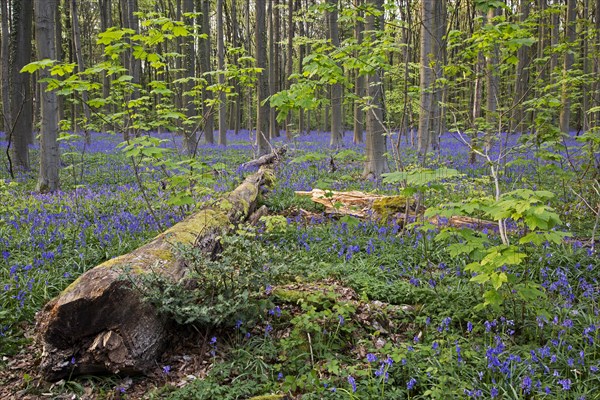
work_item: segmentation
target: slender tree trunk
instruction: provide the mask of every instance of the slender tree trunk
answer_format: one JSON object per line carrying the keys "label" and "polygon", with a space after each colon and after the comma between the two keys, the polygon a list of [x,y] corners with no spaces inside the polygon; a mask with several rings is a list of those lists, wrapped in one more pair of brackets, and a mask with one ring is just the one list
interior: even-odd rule
{"label": "slender tree trunk", "polygon": [[433,51],[433,33],[435,20],[434,15],[434,0],[421,0],[421,27],[420,50],[420,106],[419,115],[418,152],[423,158],[428,150],[432,128],[431,124],[433,97],[434,73],[431,63],[434,56]]}
{"label": "slender tree trunk", "polygon": [[[196,106],[194,103],[195,98],[192,94],[195,84],[192,78],[196,77],[195,53],[196,55],[195,43],[194,36],[184,38],[182,45],[184,57],[183,59],[185,74],[188,80],[183,86],[184,93],[182,94],[183,105],[187,119],[196,117]],[[192,126],[183,126],[184,132],[184,139],[185,149],[188,155],[194,155],[196,151],[197,143],[198,138]],[[186,16],[194,12],[194,0],[183,0],[182,9],[184,15],[183,20],[194,31],[194,17]]]}
{"label": "slender tree trunk", "polygon": [[[57,140],[58,132],[58,104],[56,92],[46,90],[48,83],[41,82],[41,120],[40,133],[41,137],[40,156],[40,167],[37,190],[42,192],[55,191],[59,188],[59,172],[60,154]],[[37,54],[38,59],[56,59],[55,27],[56,15],[58,11],[58,0],[35,0],[35,11]],[[48,69],[42,69],[40,73],[40,79],[49,78],[50,74]]]}
{"label": "slender tree trunk", "polygon": [[[307,133],[310,129],[310,122],[308,122],[308,130],[307,127],[306,120],[310,121],[310,118],[305,118],[305,114],[304,109],[300,109],[298,115],[299,120],[298,123],[298,129],[301,135]],[[306,50],[306,44],[299,44],[299,54],[298,73],[302,73],[303,67],[303,60],[305,56]],[[305,24],[303,21],[299,21],[299,36],[303,37],[306,33]],[[297,0],[296,8],[299,12],[302,6],[301,0]],[[309,115],[311,114],[307,113]]]}
{"label": "slender tree trunk", "polygon": [[[367,83],[367,92],[370,99],[368,110],[366,113],[366,157],[365,166],[363,172],[363,177],[368,178],[379,178],[382,173],[386,172],[387,166],[385,157],[386,149],[386,145],[385,128],[383,124],[383,90],[382,71],[378,68],[374,73],[368,76]],[[375,31],[383,31],[384,27],[383,4],[383,0],[369,0],[370,3],[374,9],[382,13],[377,17],[370,13],[366,18],[366,31],[370,32],[367,40],[371,41],[375,40]]]}
{"label": "slender tree trunk", "polygon": [[[471,112],[472,120],[472,124],[473,132],[471,140],[471,144],[473,148],[477,147],[477,141],[479,130],[479,119],[481,118],[483,97],[483,84],[485,68],[485,59],[482,53],[479,51],[475,66],[475,81],[473,93],[472,114]],[[473,165],[476,161],[476,155],[475,151],[470,151],[469,158],[469,162]]]}
{"label": "slender tree trunk", "polygon": [[[210,23],[210,0],[200,0],[202,7],[202,14],[201,33],[207,37],[201,40],[200,45],[201,54],[200,55],[200,67],[208,86],[212,85],[212,77],[208,74],[211,70],[211,46]],[[214,122],[212,106],[206,104],[212,101],[212,93],[204,88],[202,90],[202,106],[204,122],[204,132],[206,144],[214,144]]]}
{"label": "slender tree trunk", "polygon": [[[273,93],[278,93],[281,89],[281,47],[280,43],[281,39],[281,12],[279,6],[280,0],[274,0],[273,13],[273,38],[274,42],[273,47],[273,54],[271,58],[272,59],[274,80],[273,81]],[[274,116],[272,120],[271,135],[273,137],[280,137],[280,127],[276,117],[276,113],[274,108],[270,107]]]}
{"label": "slender tree trunk", "polygon": [[6,137],[6,140],[12,147],[13,143],[12,133],[13,127],[10,98],[11,82],[10,47],[10,35],[9,28],[11,19],[9,13],[10,0],[0,0],[1,24],[2,40],[0,53],[2,66],[2,81],[1,85],[2,89],[2,101],[3,119],[2,123]]}
{"label": "slender tree trunk", "polygon": [[445,1],[436,1],[434,9],[434,31],[433,50],[436,61],[433,66],[434,74],[434,91],[432,107],[432,125],[430,140],[430,145],[433,150],[439,150],[439,137],[445,130],[445,111],[443,105],[444,101],[445,89],[444,85],[438,82],[442,77],[443,66],[446,60],[446,46],[444,37],[446,33],[447,18],[446,16],[447,10]]}
{"label": "slender tree trunk", "polygon": [[[246,48],[249,56],[252,56],[253,54],[252,38],[250,24],[250,0],[245,0],[245,10],[246,32]],[[246,126],[250,132],[254,126],[253,123],[253,109],[252,105],[254,102],[254,93],[252,88],[247,88],[247,117]]]}
{"label": "slender tree trunk", "polygon": [[[232,126],[235,134],[239,134],[242,112],[241,103],[242,97],[241,88],[238,80],[236,79],[233,84],[235,97],[232,103]],[[232,0],[231,9],[232,35],[232,44],[234,48],[239,47],[239,37],[238,26],[239,24],[237,14],[237,0]],[[232,61],[235,66],[238,62],[237,54],[235,54]]]}
{"label": "slender tree trunk", "polygon": [[[268,20],[268,50],[269,64],[268,75],[269,97],[275,93],[275,80],[276,80],[274,68],[275,64],[274,59],[274,50],[275,46],[274,39],[274,26],[273,3],[274,0],[267,0],[267,9],[266,13]],[[269,130],[268,135],[270,139],[276,137],[275,130],[276,130],[275,121],[276,116],[274,107],[269,107]]]}
{"label": "slender tree trunk", "polygon": [[11,35],[14,40],[12,44],[10,57],[12,78],[11,77],[10,101],[12,124],[12,142],[11,146],[13,166],[26,170],[30,168],[28,145],[32,142],[33,120],[31,74],[21,73],[21,69],[31,61],[32,43],[33,3],[29,0],[13,0],[12,21],[12,30]]}
{"label": "slender tree trunk", "polygon": [[[290,78],[293,72],[293,40],[295,31],[294,30],[295,25],[293,20],[294,8],[294,0],[288,0],[287,30],[287,46],[286,69],[286,78],[284,81],[284,85],[285,89],[289,89],[291,84]],[[285,125],[286,137],[290,140],[292,136],[290,127],[292,114],[291,112],[287,114]]]}
{"label": "slender tree trunk", "polygon": [[[100,27],[101,31],[105,31],[113,25],[112,16],[112,0],[99,0],[100,16]],[[103,74],[103,85],[102,89],[103,93],[103,97],[106,99],[110,96],[110,87],[111,77],[105,71]],[[104,111],[109,114],[110,111],[110,105]],[[108,56],[106,56],[104,61],[108,61]],[[103,44],[103,51],[105,46]]]}
{"label": "slender tree trunk", "polygon": [[[331,136],[330,145],[333,147],[340,147],[343,143],[342,108],[342,87],[341,83],[337,82],[332,84],[330,89],[331,119]],[[330,9],[327,14],[328,20],[328,26],[329,38],[334,49],[339,48],[340,44],[338,24],[338,0],[328,0]]]}
{"label": "slender tree trunk", "polygon": [[[486,56],[486,111],[485,115],[487,124],[486,135],[484,144],[486,152],[490,150],[494,139],[502,130],[498,125],[499,118],[497,113],[500,91],[500,87],[499,70],[498,70],[500,50],[498,44],[494,43],[490,51]],[[488,8],[486,24],[491,27],[496,24],[495,18],[500,15],[500,9],[495,7]]]}
{"label": "slender tree trunk", "polygon": [[269,153],[269,112],[268,105],[264,103],[269,94],[268,64],[267,59],[267,45],[266,22],[266,0],[256,0],[255,6],[256,8],[256,22],[255,26],[256,56],[257,66],[261,71],[258,76],[257,89],[258,89],[257,106],[257,116],[256,141],[258,156]]}
{"label": "slender tree trunk", "polygon": [[[523,103],[526,99],[529,77],[529,66],[530,62],[529,57],[530,49],[526,46],[522,46],[517,52],[517,56],[518,60],[516,69],[512,115],[510,123],[511,127],[510,132],[516,132],[521,133],[524,131],[526,118],[525,113],[525,107]],[[520,0],[520,11],[519,20],[522,25],[528,18],[530,13],[530,0]]]}
{"label": "slender tree trunk", "polygon": [[[567,82],[571,70],[574,62],[574,55],[572,49],[570,48],[565,52],[564,58],[563,71],[562,98],[562,105],[559,120],[561,132],[568,133],[570,129],[570,111],[571,101],[570,97],[571,83]],[[577,0],[567,0],[567,12],[565,28],[565,39],[571,48],[575,42],[576,38],[576,14]]]}
{"label": "slender tree trunk", "polygon": [[[592,37],[595,37],[595,43],[594,68],[594,76],[600,76],[600,0],[596,0],[595,7],[595,35]],[[593,92],[593,99],[594,105],[600,105],[600,79],[595,79],[593,86],[592,84]],[[596,129],[600,129],[600,111],[598,111],[593,114],[593,119],[592,126]]]}
{"label": "slender tree trunk", "polygon": [[224,40],[223,17],[223,0],[217,0],[217,46],[218,68],[221,71],[218,76],[218,81],[221,88],[219,92],[219,110],[218,114],[219,124],[219,144],[224,146],[227,145],[227,122],[226,109],[227,111],[226,94],[224,89],[225,81],[225,76],[223,72],[225,67],[225,51]]}
{"label": "slender tree trunk", "polygon": [[[487,91],[486,100],[486,121],[488,125],[488,138],[486,141],[486,147],[491,145],[490,141],[492,132],[500,132],[496,125],[497,119],[497,112],[499,93],[499,77],[498,73],[499,51],[499,46],[495,44],[491,52],[486,58],[486,64],[487,68],[486,75],[486,87]],[[489,8],[487,16],[487,24],[490,25],[496,24],[493,19],[499,15],[499,8]]]}
{"label": "slender tree trunk", "polygon": [[[357,72],[355,79],[355,95],[357,99],[354,103],[353,143],[363,143],[364,121],[364,114],[362,102],[362,99],[365,95],[365,77]],[[357,9],[357,18],[355,23],[354,32],[355,39],[358,45],[362,44],[364,25],[362,21],[363,15],[364,14],[360,9],[363,0],[355,0],[355,6]]]}
{"label": "slender tree trunk", "polygon": [[[72,22],[72,37],[76,59],[78,67],[78,71],[82,72],[85,68],[84,63],[81,42],[81,34],[79,20],[79,16],[77,8],[77,0],[70,0],[70,7]],[[88,102],[88,94],[85,90],[81,92],[81,97],[85,120],[84,125],[91,123],[91,114]],[[91,136],[89,130],[84,127],[85,137],[86,144],[91,144]]]}

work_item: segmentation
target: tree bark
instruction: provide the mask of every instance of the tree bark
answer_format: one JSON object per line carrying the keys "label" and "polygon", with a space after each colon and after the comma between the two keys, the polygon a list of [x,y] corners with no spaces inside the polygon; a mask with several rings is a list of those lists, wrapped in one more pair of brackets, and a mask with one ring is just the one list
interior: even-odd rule
{"label": "tree bark", "polygon": [[6,139],[7,142],[12,145],[12,133],[13,127],[10,103],[10,84],[11,80],[10,51],[10,36],[9,27],[10,23],[9,6],[9,0],[0,0],[1,24],[2,40],[0,53],[2,66],[2,81],[1,85],[2,89],[2,101],[3,119],[2,124]]}
{"label": "tree bark", "polygon": [[[368,110],[366,114],[366,159],[362,177],[369,178],[379,178],[382,173],[387,171],[387,165],[385,157],[386,149],[386,145],[385,128],[383,124],[383,94],[382,71],[378,68],[374,73],[368,76],[367,81],[367,94],[370,99]],[[375,41],[375,31],[383,31],[384,27],[383,4],[383,0],[369,0],[374,9],[381,11],[381,15],[376,16],[369,14],[366,19],[366,29],[369,33],[368,41]]]}
{"label": "tree bark", "polygon": [[[200,50],[200,67],[209,87],[212,83],[212,77],[207,73],[211,72],[211,46],[210,23],[210,0],[200,0],[202,9],[201,24],[201,33],[207,37],[205,39],[201,39]],[[213,108],[206,103],[212,101],[212,93],[204,88],[202,90],[202,109],[204,121],[204,134],[206,143],[210,144],[214,144],[214,127]]]}
{"label": "tree bark", "polygon": [[142,373],[155,365],[166,343],[169,334],[174,332],[171,323],[148,303],[143,302],[141,292],[132,289],[132,280],[121,279],[125,269],[131,271],[134,279],[142,274],[157,273],[176,281],[182,278],[186,271],[185,262],[178,260],[173,247],[180,245],[195,245],[208,254],[213,254],[219,248],[219,237],[228,233],[233,225],[243,221],[253,212],[262,185],[273,183],[273,162],[277,162],[286,150],[281,149],[271,163],[263,165],[257,172],[247,177],[237,188],[221,201],[196,213],[157,236],[149,243],[128,254],[107,261],[83,274],[58,296],[46,305],[37,317],[37,334],[43,344],[41,368],[45,378],[52,381],[82,374],[101,373],[114,373],[129,374]]}
{"label": "tree bark", "polygon": [[[194,103],[194,96],[190,93],[194,90],[195,83],[192,79],[196,76],[195,53],[195,40],[193,36],[185,37],[182,45],[184,50],[184,64],[185,74],[188,81],[183,85],[184,92],[182,98],[186,116],[188,118],[194,118],[196,115],[196,107]],[[184,131],[184,136],[185,148],[188,155],[194,155],[197,145],[197,136],[194,129],[188,125],[183,127]],[[194,0],[183,0],[182,11],[185,14],[190,14],[194,12]],[[194,19],[188,15],[182,18],[188,27],[194,30]]]}
{"label": "tree bark", "polygon": [[[79,73],[85,70],[81,42],[81,33],[79,21],[79,16],[77,8],[77,0],[70,0],[70,7],[72,22],[72,34],[74,50]],[[88,103],[88,94],[85,90],[81,92],[81,99],[85,120],[85,124],[89,124],[91,121],[91,112]],[[84,127],[85,137],[86,144],[91,144],[91,136],[89,130]]]}
{"label": "tree bark", "polygon": [[[486,88],[487,92],[486,99],[486,121],[488,125],[488,138],[486,141],[486,146],[490,146],[490,137],[495,132],[501,132],[496,126],[497,118],[497,112],[499,93],[499,77],[498,73],[499,51],[498,45],[494,45],[490,54],[486,55]],[[489,8],[487,16],[487,24],[491,25],[495,24],[494,18],[499,15],[499,8]]]}
{"label": "tree bark", "polygon": [[[511,121],[510,120],[511,126],[510,132],[521,133],[526,129],[525,120],[526,122],[525,109],[523,103],[526,99],[529,77],[529,69],[528,69],[530,61],[529,56],[530,52],[528,46],[522,46],[517,52],[517,56],[518,60],[516,70],[516,76],[514,89],[513,106]],[[530,0],[520,0],[520,11],[519,20],[522,25],[528,18],[530,13]]]}
{"label": "tree bark", "polygon": [[[100,16],[100,27],[101,31],[105,31],[113,25],[112,14],[112,0],[99,0]],[[104,72],[103,75],[103,81],[102,92],[105,99],[110,96],[110,86],[111,78],[108,73]],[[110,104],[103,112],[110,113]],[[105,61],[108,61],[109,56],[105,56]],[[105,46],[103,44],[103,52]]]}
{"label": "tree bark", "polygon": [[256,25],[255,30],[256,40],[256,52],[255,57],[257,61],[257,66],[261,71],[258,75],[257,90],[258,88],[257,105],[256,142],[258,155],[260,156],[269,153],[269,110],[268,106],[265,102],[269,94],[268,68],[267,55],[266,14],[265,16],[266,0],[257,0],[255,5],[256,9]]}
{"label": "tree bark", "polygon": [[428,150],[430,142],[432,124],[431,123],[432,112],[434,75],[432,65],[434,55],[433,52],[434,8],[434,0],[422,0],[421,5],[421,27],[420,50],[420,104],[419,117],[418,140],[418,151],[421,157],[424,157]]}
{"label": "tree bark", "polygon": [[[60,154],[57,140],[58,134],[58,101],[56,92],[46,90],[48,84],[41,81],[41,122],[40,133],[41,137],[39,178],[37,184],[37,190],[41,192],[56,191],[59,187],[59,172]],[[55,30],[56,15],[58,8],[57,0],[35,0],[35,9],[37,56],[39,60],[48,59],[55,59],[56,55]],[[48,69],[42,69],[39,74],[41,79],[50,78],[50,73]]]}
{"label": "tree bark", "polygon": [[[331,85],[330,93],[331,115],[331,134],[330,145],[333,147],[340,147],[343,143],[342,109],[342,86],[340,82],[336,82]],[[329,38],[334,49],[334,52],[340,45],[338,22],[338,4],[337,0],[328,0],[330,9],[327,14]]]}
{"label": "tree bark", "polygon": [[218,81],[221,86],[219,93],[219,110],[218,114],[219,124],[219,144],[224,146],[227,145],[227,122],[226,109],[227,111],[226,94],[224,89],[225,81],[224,69],[225,67],[225,51],[224,40],[223,17],[223,0],[217,0],[217,46],[218,68],[221,71],[218,76]]}
{"label": "tree bark", "polygon": [[[562,99],[562,105],[559,117],[560,130],[564,133],[568,133],[570,129],[570,109],[571,103],[570,94],[571,84],[568,82],[569,74],[574,62],[574,53],[570,47],[565,53],[564,58],[563,70]],[[576,14],[577,0],[567,0],[567,13],[565,27],[565,35],[566,43],[570,46],[574,45],[576,38]]]}
{"label": "tree bark", "polygon": [[10,79],[10,107],[11,125],[8,130],[11,135],[11,155],[13,166],[25,170],[30,168],[28,145],[32,143],[33,119],[31,75],[27,73],[20,73],[21,69],[31,61],[32,41],[33,3],[27,0],[14,0],[13,4],[11,24],[12,28],[11,37],[12,41],[10,51],[10,71],[12,75]]}
{"label": "tree bark", "polygon": [[[357,99],[354,102],[353,140],[353,143],[357,144],[363,142],[364,128],[364,114],[362,102],[362,99],[365,95],[365,77],[357,72],[355,79],[355,95]],[[357,18],[355,24],[354,31],[355,39],[358,45],[362,44],[364,25],[362,21],[363,15],[364,14],[360,9],[362,2],[361,0],[355,0],[355,6],[357,9]]]}

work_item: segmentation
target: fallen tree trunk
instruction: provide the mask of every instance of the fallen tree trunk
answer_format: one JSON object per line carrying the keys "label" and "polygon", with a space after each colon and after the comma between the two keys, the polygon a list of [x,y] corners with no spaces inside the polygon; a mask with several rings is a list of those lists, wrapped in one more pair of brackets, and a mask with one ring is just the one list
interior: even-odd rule
{"label": "fallen tree trunk", "polygon": [[[391,216],[396,216],[398,222],[404,223],[407,215],[412,217],[421,216],[425,210],[421,209],[418,213],[413,207],[415,203],[414,199],[401,196],[388,196],[356,191],[342,192],[314,189],[310,191],[296,191],[296,195],[310,196],[312,201],[324,205],[326,213],[353,216],[359,218],[380,218],[387,219]],[[465,216],[453,216],[449,218],[442,218],[434,216],[427,220],[436,226],[449,226],[457,228],[471,228],[480,230],[487,229],[493,232],[497,230],[498,226],[497,222]],[[409,213],[405,213],[408,205]]]}
{"label": "fallen tree trunk", "polygon": [[[134,274],[158,273],[176,280],[182,279],[186,271],[184,263],[179,260],[173,250],[173,245],[188,244],[198,246],[209,254],[219,251],[219,237],[227,233],[236,223],[244,221],[254,210],[261,186],[272,183],[274,179],[273,164],[264,164],[257,172],[249,176],[228,196],[201,210],[157,236],[149,243],[129,253],[107,261],[84,273],[57,297],[49,302],[37,316],[37,334],[43,345],[41,368],[44,377],[51,381],[82,374],[103,373],[142,373],[155,364],[165,345],[170,332],[170,322],[149,304],[143,301],[139,292],[131,288],[131,283],[122,277],[125,269]],[[285,150],[281,148],[272,162],[276,162]]]}
{"label": "fallen tree trunk", "polygon": [[318,189],[314,189],[311,191],[296,191],[295,194],[303,196],[309,196],[313,202],[324,205],[327,213],[333,214],[348,215],[360,218],[387,218],[397,213],[406,213],[406,208],[408,205],[410,214],[415,214],[414,206],[415,202],[414,199],[402,196],[393,196],[381,195],[356,191],[342,192]]}

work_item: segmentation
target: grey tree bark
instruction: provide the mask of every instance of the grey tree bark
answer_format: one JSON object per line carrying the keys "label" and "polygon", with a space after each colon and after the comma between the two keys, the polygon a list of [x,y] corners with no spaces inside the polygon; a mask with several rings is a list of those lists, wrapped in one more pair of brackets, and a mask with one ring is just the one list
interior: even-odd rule
{"label": "grey tree bark", "polygon": [[[284,82],[284,88],[289,90],[291,83],[289,79],[293,72],[293,40],[295,32],[295,25],[293,20],[294,10],[294,0],[288,0],[287,30],[287,46],[286,69],[286,78]],[[292,137],[290,128],[291,120],[291,113],[289,113],[286,118],[285,126],[286,136],[289,140]]]}
{"label": "grey tree bark", "polygon": [[[353,135],[353,144],[362,143],[364,138],[364,113],[361,99],[365,96],[365,77],[362,75],[357,73],[355,80],[355,95],[357,99],[354,103]],[[354,34],[356,42],[360,45],[363,39],[364,24],[362,20],[364,14],[360,9],[362,2],[361,0],[355,0],[355,6],[357,9],[357,17],[354,29]]]}
{"label": "grey tree bark", "polygon": [[431,139],[432,129],[431,119],[433,99],[434,72],[432,66],[434,56],[433,51],[433,35],[435,18],[434,17],[434,0],[422,0],[421,5],[421,27],[420,50],[420,104],[419,117],[418,140],[417,149],[422,158],[427,153]]}
{"label": "grey tree bark", "polygon": [[[342,116],[342,86],[340,82],[331,84],[330,94],[331,112],[331,134],[330,145],[334,147],[340,147],[342,144],[343,135]],[[329,6],[329,10],[327,14],[328,22],[328,28],[329,38],[334,49],[339,48],[340,44],[338,22],[338,0],[328,0]]]}
{"label": "grey tree bark", "polygon": [[[600,0],[596,0],[595,5],[595,35],[592,37],[595,37],[595,55],[593,65],[594,63],[593,69],[596,76],[600,76]],[[600,104],[600,80],[597,78],[592,86],[593,96],[593,101],[596,105]],[[600,111],[594,113],[592,117],[593,119],[591,123],[597,128],[600,124]]]}
{"label": "grey tree bark", "polygon": [[[385,157],[386,149],[386,145],[385,128],[383,124],[383,92],[382,73],[381,69],[377,69],[374,73],[368,76],[367,81],[367,94],[370,99],[366,116],[366,159],[363,173],[363,177],[372,179],[380,177],[381,174],[387,171],[387,165]],[[369,34],[368,40],[374,40],[375,31],[380,31],[384,29],[383,0],[369,0],[370,4],[377,10],[381,11],[381,14],[377,17],[370,13],[366,18],[366,30]]]}
{"label": "grey tree bark", "polygon": [[[112,14],[112,0],[99,0],[100,18],[100,30],[105,31],[113,25]],[[110,86],[111,78],[108,73],[103,73],[103,97],[107,99],[110,95]],[[111,110],[108,108],[104,110],[107,114]]]}
{"label": "grey tree bark", "polygon": [[[217,0],[217,46],[218,68],[221,72],[225,67],[225,51],[224,40],[223,17],[223,0]],[[219,93],[219,109],[218,113],[219,139],[218,144],[225,146],[227,143],[227,112],[226,93],[222,88]],[[224,86],[225,82],[225,77],[223,71],[218,76],[218,80],[219,84]]]}
{"label": "grey tree bark", "polygon": [[[56,191],[59,187],[59,172],[60,154],[57,140],[58,132],[58,100],[55,92],[46,90],[48,84],[41,81],[41,120],[40,133],[41,137],[40,156],[40,166],[37,190],[41,192]],[[38,59],[56,59],[56,36],[54,31],[58,6],[57,0],[35,0],[34,6],[35,12],[36,40],[37,55]],[[40,79],[49,78],[50,74],[46,68],[40,71]]]}
{"label": "grey tree bark", "polygon": [[255,58],[257,63],[257,67],[262,70],[258,75],[257,90],[258,88],[257,105],[256,142],[258,155],[260,156],[269,153],[269,111],[268,106],[265,102],[269,94],[268,67],[267,57],[266,12],[266,0],[257,0],[255,4],[256,10],[255,38],[256,46]]}
{"label": "grey tree bark", "polygon": [[[525,107],[523,103],[526,99],[529,77],[530,49],[526,46],[522,46],[517,52],[518,63],[516,68],[512,115],[511,118],[511,127],[510,132],[523,132],[526,128],[526,120]],[[520,9],[519,22],[524,23],[529,16],[531,7],[530,0],[520,0]]]}
{"label": "grey tree bark", "polygon": [[[196,116],[196,107],[194,103],[194,97],[191,93],[195,85],[193,79],[196,75],[196,69],[195,60],[196,56],[195,47],[195,40],[193,36],[185,38],[182,46],[184,50],[184,67],[186,78],[190,79],[183,85],[184,93],[182,99],[185,112],[187,118],[192,118]],[[184,141],[185,149],[188,155],[192,155],[195,153],[197,144],[197,136],[193,127],[188,125],[183,127],[184,131]],[[182,8],[183,14],[190,14],[194,12],[194,0],[183,0]],[[184,16],[184,20],[186,24],[193,29],[194,19],[188,16]]]}
{"label": "grey tree bark", "polygon": [[[199,56],[201,73],[203,73],[208,85],[212,85],[212,80],[211,76],[207,74],[211,71],[211,45],[210,22],[210,0],[199,0],[201,3],[202,16],[201,17],[201,33],[207,37],[205,39],[201,39],[199,48],[200,52]],[[214,144],[214,127],[213,108],[206,103],[212,101],[212,93],[204,88],[202,90],[202,108],[204,123],[204,134],[206,143],[210,144]]]}
{"label": "grey tree bark", "polygon": [[[495,45],[490,54],[486,55],[486,108],[486,122],[488,123],[489,129],[488,135],[492,135],[492,132],[499,132],[496,125],[497,119],[497,112],[499,93],[499,77],[498,73],[499,49],[497,45]],[[492,25],[494,24],[494,18],[498,16],[500,10],[497,8],[489,8],[487,16],[487,24]],[[489,146],[489,140],[486,141],[486,146]]]}
{"label": "grey tree bark", "polygon": [[[570,108],[571,104],[570,91],[570,84],[566,81],[574,63],[574,53],[570,49],[564,53],[563,76],[561,108],[559,119],[560,128],[563,133],[568,133],[570,129]],[[567,0],[567,12],[565,24],[565,42],[572,46],[575,42],[576,38],[576,22],[577,0]]]}
{"label": "grey tree bark", "polygon": [[[78,68],[78,71],[84,71],[85,67],[83,57],[81,42],[81,33],[79,21],[79,16],[77,6],[77,0],[70,0],[70,7],[72,23],[72,34],[74,50]],[[81,100],[85,119],[85,123],[89,123],[91,120],[91,112],[88,103],[88,94],[85,90],[81,92]],[[87,144],[91,143],[91,136],[88,129],[84,129],[85,135],[85,140]]]}
{"label": "grey tree bark", "polygon": [[23,0],[14,0],[12,4],[10,39],[7,35],[10,47],[8,58],[2,62],[9,62],[9,103],[10,111],[8,115],[10,124],[5,132],[9,132],[11,160],[13,167],[26,170],[30,168],[28,145],[33,142],[33,104],[31,82],[31,75],[27,73],[20,73],[21,69],[31,61],[32,45],[33,4],[29,1]]}
{"label": "grey tree bark", "polygon": [[0,49],[1,66],[2,64],[1,75],[2,81],[1,85],[2,91],[2,103],[3,119],[2,124],[6,137],[6,141],[10,143],[12,141],[12,137],[10,137],[13,127],[10,103],[10,84],[11,80],[10,67],[10,33],[9,28],[10,24],[9,5],[9,0],[1,0],[0,4],[2,41]]}

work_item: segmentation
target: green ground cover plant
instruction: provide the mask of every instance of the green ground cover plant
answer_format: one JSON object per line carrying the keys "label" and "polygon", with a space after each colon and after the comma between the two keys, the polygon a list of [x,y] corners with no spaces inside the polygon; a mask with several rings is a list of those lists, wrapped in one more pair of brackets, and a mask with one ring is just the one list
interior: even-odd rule
{"label": "green ground cover plant", "polygon": [[[597,253],[579,238],[588,238],[594,225],[587,208],[577,204],[579,197],[515,158],[499,176],[504,196],[499,201],[486,197],[493,186],[485,163],[471,165],[461,161],[452,135],[447,136],[448,149],[429,161],[431,172],[445,167],[457,171],[430,182],[418,182],[418,191],[407,190],[405,175],[392,182],[360,180],[361,146],[334,158],[324,156],[321,136],[314,134],[294,146],[291,161],[278,168],[276,186],[262,200],[273,213],[253,227],[240,226],[232,237],[223,239],[224,251],[217,260],[206,260],[189,248],[180,252],[198,274],[177,286],[151,277],[139,287],[159,309],[183,327],[204,334],[210,367],[205,377],[191,380],[185,386],[173,385],[169,364],[161,366],[163,374],[146,398],[248,398],[261,395],[292,396],[296,398],[367,399],[487,398],[504,399],[593,399],[600,380]],[[251,147],[240,144],[227,149],[203,144],[198,150],[211,177],[188,204],[173,204],[171,190],[158,183],[165,175],[148,163],[136,183],[126,153],[113,150],[119,139],[96,133],[89,148],[74,140],[62,145],[72,151],[65,155],[64,190],[53,194],[33,194],[31,178],[24,174],[14,181],[5,176],[0,187],[0,249],[5,267],[1,272],[1,349],[7,359],[22,352],[36,311],[83,272],[108,258],[128,252],[159,232],[157,217],[164,229],[229,188],[247,172],[238,168],[240,162],[251,157]],[[311,190],[314,186],[330,190],[359,190],[420,196],[429,213],[448,217],[461,214],[493,220],[507,219],[509,245],[504,244],[494,228],[456,228],[434,225],[421,216],[406,226],[394,214],[383,221],[324,215],[320,206],[293,195],[294,190]],[[71,383],[53,387],[56,393],[81,395],[91,385],[100,398],[129,398],[128,390],[113,378],[78,378]],[[179,140],[165,135],[154,146],[178,149]],[[408,171],[417,168],[416,157],[409,149],[404,154]],[[482,308],[492,290],[502,299]],[[23,387],[36,394],[30,377],[23,377]],[[556,165],[556,160],[537,160],[544,166]],[[161,157],[171,157],[177,151],[161,152]],[[507,251],[523,255],[508,258]],[[524,151],[519,158],[535,157]]]}

